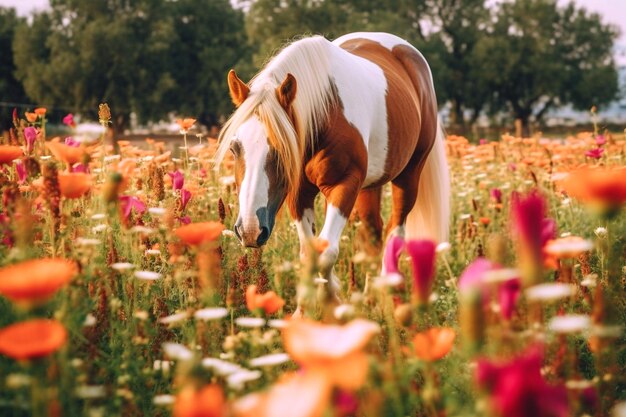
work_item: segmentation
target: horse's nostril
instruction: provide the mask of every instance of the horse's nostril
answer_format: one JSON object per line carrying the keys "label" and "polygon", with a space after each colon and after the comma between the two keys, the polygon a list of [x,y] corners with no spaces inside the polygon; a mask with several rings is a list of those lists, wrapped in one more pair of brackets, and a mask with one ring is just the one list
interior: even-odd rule
{"label": "horse's nostril", "polygon": [[269,228],[267,227],[261,227],[261,232],[258,237],[257,240],[257,244],[260,246],[266,243],[269,238],[270,234]]}
{"label": "horse's nostril", "polygon": [[240,230],[241,226],[242,225],[236,224],[234,227],[234,231],[239,240],[242,241],[242,231]]}

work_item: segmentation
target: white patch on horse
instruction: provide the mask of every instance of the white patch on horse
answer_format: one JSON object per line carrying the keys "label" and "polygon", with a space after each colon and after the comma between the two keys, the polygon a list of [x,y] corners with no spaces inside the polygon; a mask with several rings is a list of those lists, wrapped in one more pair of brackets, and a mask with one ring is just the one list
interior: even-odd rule
{"label": "white patch on horse", "polygon": [[259,220],[257,216],[257,209],[268,206],[269,179],[265,170],[266,161],[269,150],[265,129],[262,123],[255,117],[251,117],[248,121],[244,122],[237,131],[237,137],[243,148],[243,155],[245,162],[245,172],[243,180],[241,184],[239,195],[239,217],[242,221],[243,230],[247,232],[259,231]]}
{"label": "white patch on horse", "polygon": [[312,208],[308,208],[303,211],[302,219],[294,221],[295,222],[300,244],[300,256],[302,260],[306,254],[305,248],[308,240],[314,237],[313,229],[314,221],[314,211]]}
{"label": "white patch on horse", "polygon": [[[388,126],[386,101],[387,81],[383,71],[379,66],[368,60],[352,54],[340,48],[332,49],[334,57],[332,61],[333,79],[342,104],[346,120],[358,130],[366,146],[368,157],[368,166],[363,188],[377,181],[384,175],[388,149]],[[332,43],[339,46],[338,40]]]}

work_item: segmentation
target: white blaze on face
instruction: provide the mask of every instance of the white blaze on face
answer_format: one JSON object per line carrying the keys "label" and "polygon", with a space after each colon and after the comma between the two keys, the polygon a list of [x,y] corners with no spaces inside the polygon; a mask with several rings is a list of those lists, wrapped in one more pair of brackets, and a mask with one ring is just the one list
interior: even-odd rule
{"label": "white blaze on face", "polygon": [[[253,117],[241,125],[237,132],[237,140],[241,143],[245,165],[245,171],[239,192],[239,219],[241,220],[244,233],[258,233],[260,229],[259,220],[257,216],[257,210],[268,206],[269,179],[265,170],[266,161],[269,150],[265,128],[256,117]],[[252,238],[256,239],[256,235]]]}

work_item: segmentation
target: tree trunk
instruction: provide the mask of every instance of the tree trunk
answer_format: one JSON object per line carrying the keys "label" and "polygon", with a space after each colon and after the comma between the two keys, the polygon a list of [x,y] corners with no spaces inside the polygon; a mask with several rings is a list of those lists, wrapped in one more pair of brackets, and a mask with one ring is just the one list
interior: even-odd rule
{"label": "tree trunk", "polygon": [[465,134],[465,122],[464,117],[463,106],[460,100],[452,100],[452,110],[451,114],[452,124],[459,129],[461,133]]}
{"label": "tree trunk", "polygon": [[521,116],[515,119],[515,125],[516,137],[523,138],[529,138],[531,135],[531,131],[529,117],[528,115],[524,116]]}

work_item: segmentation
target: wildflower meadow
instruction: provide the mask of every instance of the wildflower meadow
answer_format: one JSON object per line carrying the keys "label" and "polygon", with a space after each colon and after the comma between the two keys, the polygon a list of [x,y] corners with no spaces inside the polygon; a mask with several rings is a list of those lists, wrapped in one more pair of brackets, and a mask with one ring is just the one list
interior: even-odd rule
{"label": "wildflower meadow", "polygon": [[[218,141],[200,133],[194,119],[179,119],[180,140],[173,142],[108,140],[106,133],[116,110],[103,103],[98,110],[103,135],[91,142],[71,133],[76,125],[71,114],[53,123],[65,123],[69,135],[48,136],[46,108],[13,114],[13,127],[0,149],[0,416],[164,416],[187,417],[440,416],[546,417],[626,415],[626,215],[626,134],[598,130],[555,138],[502,136],[499,140],[472,144],[465,137],[449,135],[445,142],[452,183],[450,241],[389,239],[384,245],[373,240],[369,231],[355,215],[342,235],[335,273],[341,284],[339,299],[330,299],[318,274],[318,257],[327,242],[313,239],[301,259],[296,229],[285,209],[278,213],[273,236],[262,249],[243,248],[233,231],[239,205],[232,160],[227,157],[219,167],[213,162]],[[383,214],[390,214],[390,186],[383,190]],[[319,198],[316,207],[319,231],[325,203]],[[298,303],[306,308],[303,317],[292,317]]]}

